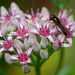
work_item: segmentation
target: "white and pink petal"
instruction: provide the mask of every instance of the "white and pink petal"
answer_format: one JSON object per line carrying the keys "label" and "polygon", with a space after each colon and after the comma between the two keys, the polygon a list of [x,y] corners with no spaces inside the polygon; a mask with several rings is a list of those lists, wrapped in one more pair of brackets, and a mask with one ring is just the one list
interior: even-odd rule
{"label": "white and pink petal", "polygon": [[25,53],[28,55],[26,56],[30,56],[31,53],[33,48],[29,48]]}
{"label": "white and pink petal", "polygon": [[36,29],[30,29],[29,31],[33,33],[39,34],[38,30]]}
{"label": "white and pink petal", "polygon": [[17,14],[17,12],[19,9],[18,5],[14,2],[12,2],[11,5],[11,11],[13,15]]}
{"label": "white and pink petal", "polygon": [[12,47],[8,50],[10,51],[14,51],[14,48]]}
{"label": "white and pink petal", "polygon": [[8,12],[4,6],[1,6],[1,16],[5,16],[8,15]]}
{"label": "white and pink petal", "polygon": [[0,53],[4,51],[5,49],[4,48],[0,48]]}
{"label": "white and pink petal", "polygon": [[46,37],[52,42],[53,44],[54,42],[54,40],[52,36],[50,35]]}

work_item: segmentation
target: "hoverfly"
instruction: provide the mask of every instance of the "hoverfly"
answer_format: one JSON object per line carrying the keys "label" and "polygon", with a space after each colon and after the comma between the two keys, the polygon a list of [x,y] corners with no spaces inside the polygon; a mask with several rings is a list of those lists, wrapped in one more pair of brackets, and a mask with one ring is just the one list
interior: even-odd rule
{"label": "hoverfly", "polygon": [[51,16],[50,14],[50,20],[52,20],[55,24],[56,25],[61,29],[65,36],[70,35],[70,33],[66,27],[64,26],[56,15],[52,14]]}

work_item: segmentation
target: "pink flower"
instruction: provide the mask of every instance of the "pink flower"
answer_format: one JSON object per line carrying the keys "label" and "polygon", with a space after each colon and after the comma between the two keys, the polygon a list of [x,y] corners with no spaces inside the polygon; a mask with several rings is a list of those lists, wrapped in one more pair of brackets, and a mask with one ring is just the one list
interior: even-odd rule
{"label": "pink flower", "polygon": [[47,38],[52,42],[54,43],[54,40],[50,32],[50,23],[45,22],[44,25],[41,25],[37,24],[39,23],[35,24],[35,27],[38,29],[30,29],[30,31],[39,35],[42,37],[46,37]]}
{"label": "pink flower", "polygon": [[55,36],[54,40],[55,38],[55,44],[54,42],[52,48],[55,50],[59,50],[59,48],[64,47],[68,47],[72,46],[72,38],[67,38],[62,34],[58,35],[57,37]]}
{"label": "pink flower", "polygon": [[74,22],[73,15],[68,16],[68,13],[66,9],[61,9],[58,15],[58,17],[64,26],[65,24],[66,28],[67,26],[72,25],[73,20]]}
{"label": "pink flower", "polygon": [[13,14],[16,18],[20,18],[25,15],[23,14],[25,13],[23,13],[15,2],[12,2],[10,8],[11,6],[11,10],[12,16]]}
{"label": "pink flower", "polygon": [[[23,52],[20,48],[17,47],[17,52],[19,53],[15,55],[9,55],[9,57],[8,57],[10,60],[14,60],[14,62],[13,63],[15,63],[15,62],[20,62],[20,64],[27,64],[27,63],[31,63],[31,59],[29,57],[31,55],[31,52],[32,52],[32,48],[30,48],[26,52]],[[6,56],[5,56],[6,59]],[[16,60],[16,61],[15,61]],[[11,62],[12,63],[12,62]]]}
{"label": "pink flower", "polygon": [[74,20],[73,15],[70,15],[69,17],[67,10],[65,9],[61,9],[58,15],[58,17],[64,26],[69,30],[70,34],[71,35],[69,35],[65,38],[72,38],[70,37],[74,36],[75,32],[74,34],[74,28],[73,28],[75,24]]}
{"label": "pink flower", "polygon": [[0,46],[1,44],[2,48],[0,48],[0,53],[5,50],[6,51],[14,51],[12,38],[13,37],[9,36],[8,37],[6,41],[0,40]]}
{"label": "pink flower", "polygon": [[32,7],[31,9],[31,16],[28,12],[27,10],[27,12],[28,14],[25,13],[25,17],[27,17],[27,18],[32,20],[34,23],[34,19],[37,17],[41,18],[40,17],[40,14],[38,9],[37,12],[34,16],[34,13]]}
{"label": "pink flower", "polygon": [[8,15],[8,12],[4,6],[1,6],[1,16],[0,18],[1,20],[2,18],[1,23],[4,21],[8,23],[10,20],[11,15],[12,17],[12,13],[10,11]]}
{"label": "pink flower", "polygon": [[15,19],[13,23],[15,24],[17,20],[19,23],[18,19],[20,19],[23,15],[24,17],[24,14],[19,8],[15,2],[12,2],[10,8],[9,9],[9,13],[7,10],[4,6],[1,6],[1,15],[0,19],[1,19],[0,23],[2,23],[4,20],[8,25],[9,21],[13,21],[12,17],[14,17],[14,19]]}
{"label": "pink flower", "polygon": [[16,35],[17,37],[17,39],[21,39],[21,38],[29,36],[29,34],[27,32],[28,30],[24,28],[24,25],[22,29],[19,25],[19,29],[17,30],[15,31],[17,32],[10,32],[9,35]]}

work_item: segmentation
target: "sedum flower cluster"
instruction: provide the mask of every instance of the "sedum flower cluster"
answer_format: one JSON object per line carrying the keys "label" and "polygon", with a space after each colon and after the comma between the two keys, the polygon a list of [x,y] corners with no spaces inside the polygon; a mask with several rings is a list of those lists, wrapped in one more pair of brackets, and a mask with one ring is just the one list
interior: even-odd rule
{"label": "sedum flower cluster", "polygon": [[4,57],[6,62],[10,64],[21,62],[19,63],[23,65],[22,70],[23,68],[23,72],[28,73],[30,70],[30,66],[29,68],[28,63],[32,63],[32,61],[31,57],[34,53],[35,56],[35,54],[39,54],[42,61],[43,60],[48,59],[49,55],[49,51],[46,50],[49,49],[49,48],[52,43],[52,49],[56,51],[57,50],[58,50],[62,47],[68,47],[72,46],[72,37],[75,37],[75,24],[74,20],[73,15],[70,15],[66,9],[61,9],[58,15],[58,17],[62,24],[67,28],[70,33],[70,35],[65,36],[59,27],[52,22],[49,18],[50,18],[50,13],[46,7],[43,7],[39,13],[39,9],[38,8],[35,14],[34,14],[33,10],[31,7],[31,12],[30,14],[27,10],[27,13],[25,13],[20,9],[16,3],[12,2],[9,9],[8,10],[3,6],[0,7],[0,37],[0,57],[4,52]]}

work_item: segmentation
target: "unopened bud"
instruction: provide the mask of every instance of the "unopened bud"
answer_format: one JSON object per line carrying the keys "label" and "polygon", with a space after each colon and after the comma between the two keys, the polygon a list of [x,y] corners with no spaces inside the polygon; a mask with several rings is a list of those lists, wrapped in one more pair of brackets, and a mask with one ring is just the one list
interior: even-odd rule
{"label": "unopened bud", "polygon": [[25,64],[25,65],[22,66],[22,71],[25,73],[29,73],[30,71],[30,67],[29,66]]}
{"label": "unopened bud", "polygon": [[20,48],[23,47],[23,43],[17,39],[14,39],[14,43],[13,43],[15,48],[18,47]]}
{"label": "unopened bud", "polygon": [[40,43],[41,45],[41,47],[42,45],[44,49],[45,48],[49,45],[48,41],[46,37],[43,37]]}
{"label": "unopened bud", "polygon": [[53,49],[55,50],[59,50],[59,46],[58,42],[55,42],[52,46]]}
{"label": "unopened bud", "polygon": [[38,42],[34,42],[33,45],[33,49],[38,52],[38,50],[42,49],[41,48]]}
{"label": "unopened bud", "polygon": [[48,52],[44,50],[40,50],[40,55],[43,60],[48,59]]}
{"label": "unopened bud", "polygon": [[12,64],[12,63],[9,57],[10,57],[10,54],[9,53],[5,53],[4,56],[6,62],[10,64]]}
{"label": "unopened bud", "polygon": [[29,41],[29,45],[32,45],[33,43],[33,42],[37,41],[36,36],[32,33],[30,33],[28,41]]}

